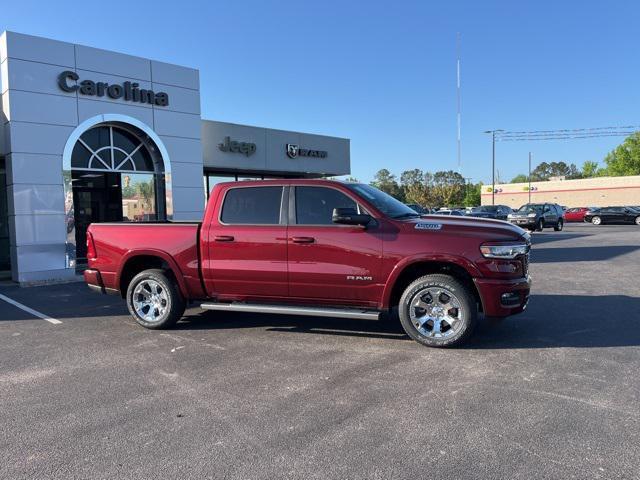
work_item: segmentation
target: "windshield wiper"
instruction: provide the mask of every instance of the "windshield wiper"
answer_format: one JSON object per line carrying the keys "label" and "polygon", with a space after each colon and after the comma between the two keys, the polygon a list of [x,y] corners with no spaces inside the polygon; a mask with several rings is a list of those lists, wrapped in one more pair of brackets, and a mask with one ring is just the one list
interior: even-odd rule
{"label": "windshield wiper", "polygon": [[421,215],[417,213],[407,212],[399,215],[393,216],[390,218],[397,219],[407,218],[416,217],[420,217]]}

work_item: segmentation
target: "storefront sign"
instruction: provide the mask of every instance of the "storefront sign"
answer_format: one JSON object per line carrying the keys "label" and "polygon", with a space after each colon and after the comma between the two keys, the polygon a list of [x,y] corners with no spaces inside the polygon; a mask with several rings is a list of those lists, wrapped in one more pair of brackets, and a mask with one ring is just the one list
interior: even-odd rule
{"label": "storefront sign", "polygon": [[315,150],[301,148],[297,145],[293,144],[286,144],[286,153],[290,158],[305,157],[326,158],[328,154],[327,151]]}
{"label": "storefront sign", "polygon": [[244,142],[232,141],[229,136],[226,136],[223,143],[218,144],[218,149],[224,152],[241,153],[248,157],[255,153],[257,148],[255,143]]}
{"label": "storefront sign", "polygon": [[141,103],[146,103],[159,106],[169,106],[169,97],[167,93],[163,92],[156,93],[152,90],[139,88],[139,83],[126,81],[122,85],[118,84],[109,84],[105,82],[95,82],[91,80],[83,80],[75,84],[79,79],[79,75],[73,71],[64,71],[59,74],[57,83],[60,89],[66,92],[78,92],[83,95],[103,97],[105,95],[113,99],[121,99]]}

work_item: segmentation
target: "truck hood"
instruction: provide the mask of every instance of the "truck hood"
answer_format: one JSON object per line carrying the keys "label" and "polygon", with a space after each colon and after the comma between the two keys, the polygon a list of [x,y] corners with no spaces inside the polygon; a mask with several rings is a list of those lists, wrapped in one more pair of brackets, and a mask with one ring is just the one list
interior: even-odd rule
{"label": "truck hood", "polygon": [[491,219],[466,216],[462,217],[452,217],[436,215],[427,215],[419,218],[412,218],[399,222],[407,232],[411,231],[420,232],[437,232],[440,234],[450,235],[452,234],[480,238],[484,241],[508,241],[525,239],[529,242],[530,234],[523,229],[506,221]]}

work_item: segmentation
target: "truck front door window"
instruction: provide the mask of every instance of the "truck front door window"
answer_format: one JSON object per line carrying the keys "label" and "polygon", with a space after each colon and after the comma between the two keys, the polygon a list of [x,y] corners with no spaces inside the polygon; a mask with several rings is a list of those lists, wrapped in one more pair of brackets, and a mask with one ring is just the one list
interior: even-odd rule
{"label": "truck front door window", "polygon": [[300,225],[334,225],[332,221],[333,210],[336,208],[352,208],[357,210],[357,203],[341,192],[332,188],[299,186],[295,188],[296,223]]}

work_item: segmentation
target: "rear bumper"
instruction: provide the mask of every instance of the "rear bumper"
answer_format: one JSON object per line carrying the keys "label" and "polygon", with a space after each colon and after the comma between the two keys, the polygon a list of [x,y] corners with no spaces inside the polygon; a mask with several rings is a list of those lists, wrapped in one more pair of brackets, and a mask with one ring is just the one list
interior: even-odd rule
{"label": "rear bumper", "polygon": [[100,273],[98,270],[92,269],[86,269],[83,275],[88,287],[92,290],[99,293],[108,294],[119,294],[118,290],[105,287]]}
{"label": "rear bumper", "polygon": [[480,295],[485,316],[498,317],[504,317],[516,314],[522,312],[528,304],[531,284],[530,277],[509,280],[485,279],[473,279]]}

